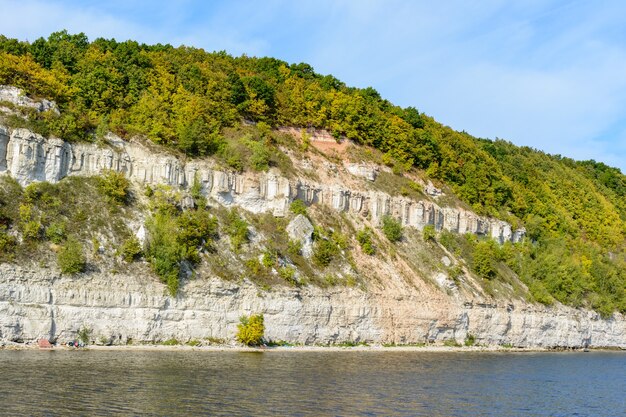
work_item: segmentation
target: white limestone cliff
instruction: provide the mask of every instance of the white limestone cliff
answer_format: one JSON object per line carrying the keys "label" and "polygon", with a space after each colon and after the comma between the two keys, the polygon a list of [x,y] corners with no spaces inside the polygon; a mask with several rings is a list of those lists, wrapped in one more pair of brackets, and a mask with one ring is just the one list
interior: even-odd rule
{"label": "white limestone cliff", "polygon": [[520,303],[493,304],[478,302],[458,303],[441,293],[424,293],[415,289],[372,291],[365,292],[355,288],[280,287],[263,293],[252,282],[232,283],[213,278],[197,279],[185,283],[178,297],[168,296],[164,285],[141,274],[121,275],[88,274],[74,277],[62,277],[49,270],[31,270],[0,263],[0,341],[32,342],[43,337],[60,343],[76,339],[79,330],[88,329],[92,342],[119,344],[161,341],[174,338],[181,341],[209,338],[233,339],[240,314],[264,313],[267,339],[307,344],[329,344],[350,341],[376,343],[399,343],[442,342],[448,340],[462,341],[471,333],[479,344],[525,347],[626,347],[626,320],[619,314],[603,320],[597,313],[560,306],[551,308]]}
{"label": "white limestone cliff", "polygon": [[[153,151],[136,141],[127,142],[110,135],[106,146],[91,144],[70,144],[56,138],[48,139],[24,129],[9,130],[0,126],[0,172],[10,175],[24,186],[34,181],[46,181],[54,183],[69,175],[95,176],[104,170],[124,171],[128,178],[139,183],[168,185],[176,187],[189,188],[195,180],[200,182],[202,192],[217,203],[227,206],[237,206],[254,213],[271,212],[276,216],[284,216],[291,201],[298,198],[308,205],[321,204],[330,206],[336,210],[370,217],[371,222],[377,226],[383,216],[390,215],[398,219],[405,226],[421,229],[427,225],[434,225],[437,230],[443,229],[458,233],[471,233],[490,236],[500,242],[520,240],[524,234],[523,229],[513,231],[508,223],[496,219],[479,216],[470,211],[458,208],[441,207],[431,200],[416,200],[405,197],[398,197],[361,187],[354,189],[347,188],[342,182],[322,183],[300,178],[288,179],[275,169],[265,173],[237,173],[220,170],[209,160],[195,160],[185,163],[173,156]],[[345,171],[370,181],[375,171],[361,164],[355,168],[351,164]]]}

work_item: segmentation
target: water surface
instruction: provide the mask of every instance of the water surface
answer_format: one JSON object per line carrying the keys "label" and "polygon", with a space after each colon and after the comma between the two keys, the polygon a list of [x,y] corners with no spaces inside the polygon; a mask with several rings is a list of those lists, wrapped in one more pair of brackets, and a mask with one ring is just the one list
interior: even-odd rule
{"label": "water surface", "polygon": [[618,352],[564,353],[464,353],[394,352],[390,349],[383,352],[266,352],[262,353],[187,351],[0,351],[0,415],[155,415],[180,416],[197,415],[247,416],[252,415],[331,416],[471,416],[482,415],[505,416],[626,416],[626,354]]}

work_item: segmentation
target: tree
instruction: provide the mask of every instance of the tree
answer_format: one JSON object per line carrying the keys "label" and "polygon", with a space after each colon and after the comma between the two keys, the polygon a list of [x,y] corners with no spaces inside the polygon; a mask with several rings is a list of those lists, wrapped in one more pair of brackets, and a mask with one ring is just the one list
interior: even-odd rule
{"label": "tree", "polygon": [[114,202],[123,204],[128,203],[130,183],[123,172],[119,172],[111,170],[107,170],[99,177],[99,181],[98,183],[100,191],[108,198]]}
{"label": "tree", "polygon": [[257,346],[261,344],[263,340],[265,327],[263,314],[257,314],[248,316],[240,316],[240,322],[237,327],[238,329],[236,339],[241,343],[248,346]]}
{"label": "tree", "polygon": [[401,223],[390,216],[385,214],[382,219],[382,228],[383,232],[387,238],[392,242],[396,242],[402,239],[402,227]]}
{"label": "tree", "polygon": [[481,241],[476,244],[473,253],[473,269],[479,276],[490,279],[494,278],[496,274],[495,263],[496,254],[494,250],[494,241]]}

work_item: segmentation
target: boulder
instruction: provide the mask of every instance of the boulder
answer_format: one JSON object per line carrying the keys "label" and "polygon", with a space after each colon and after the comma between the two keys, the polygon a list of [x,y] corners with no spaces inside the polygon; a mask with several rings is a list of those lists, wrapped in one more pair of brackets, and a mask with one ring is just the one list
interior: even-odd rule
{"label": "boulder", "polygon": [[312,237],[314,228],[310,221],[306,216],[299,214],[289,223],[286,229],[290,239],[300,241],[302,244],[302,255],[308,259],[312,254],[312,247],[313,241]]}

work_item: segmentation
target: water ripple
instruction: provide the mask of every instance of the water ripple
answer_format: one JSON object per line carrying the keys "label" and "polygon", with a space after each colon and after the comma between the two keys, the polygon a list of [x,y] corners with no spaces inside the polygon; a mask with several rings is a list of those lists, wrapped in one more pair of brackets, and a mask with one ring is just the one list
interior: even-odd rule
{"label": "water ripple", "polygon": [[269,352],[263,353],[176,351],[0,351],[0,415],[39,415],[43,416],[98,415],[186,416],[191,415],[239,416],[261,415],[322,416],[469,416],[479,415],[514,416],[625,415],[626,354],[613,352],[542,354],[394,352]]}

